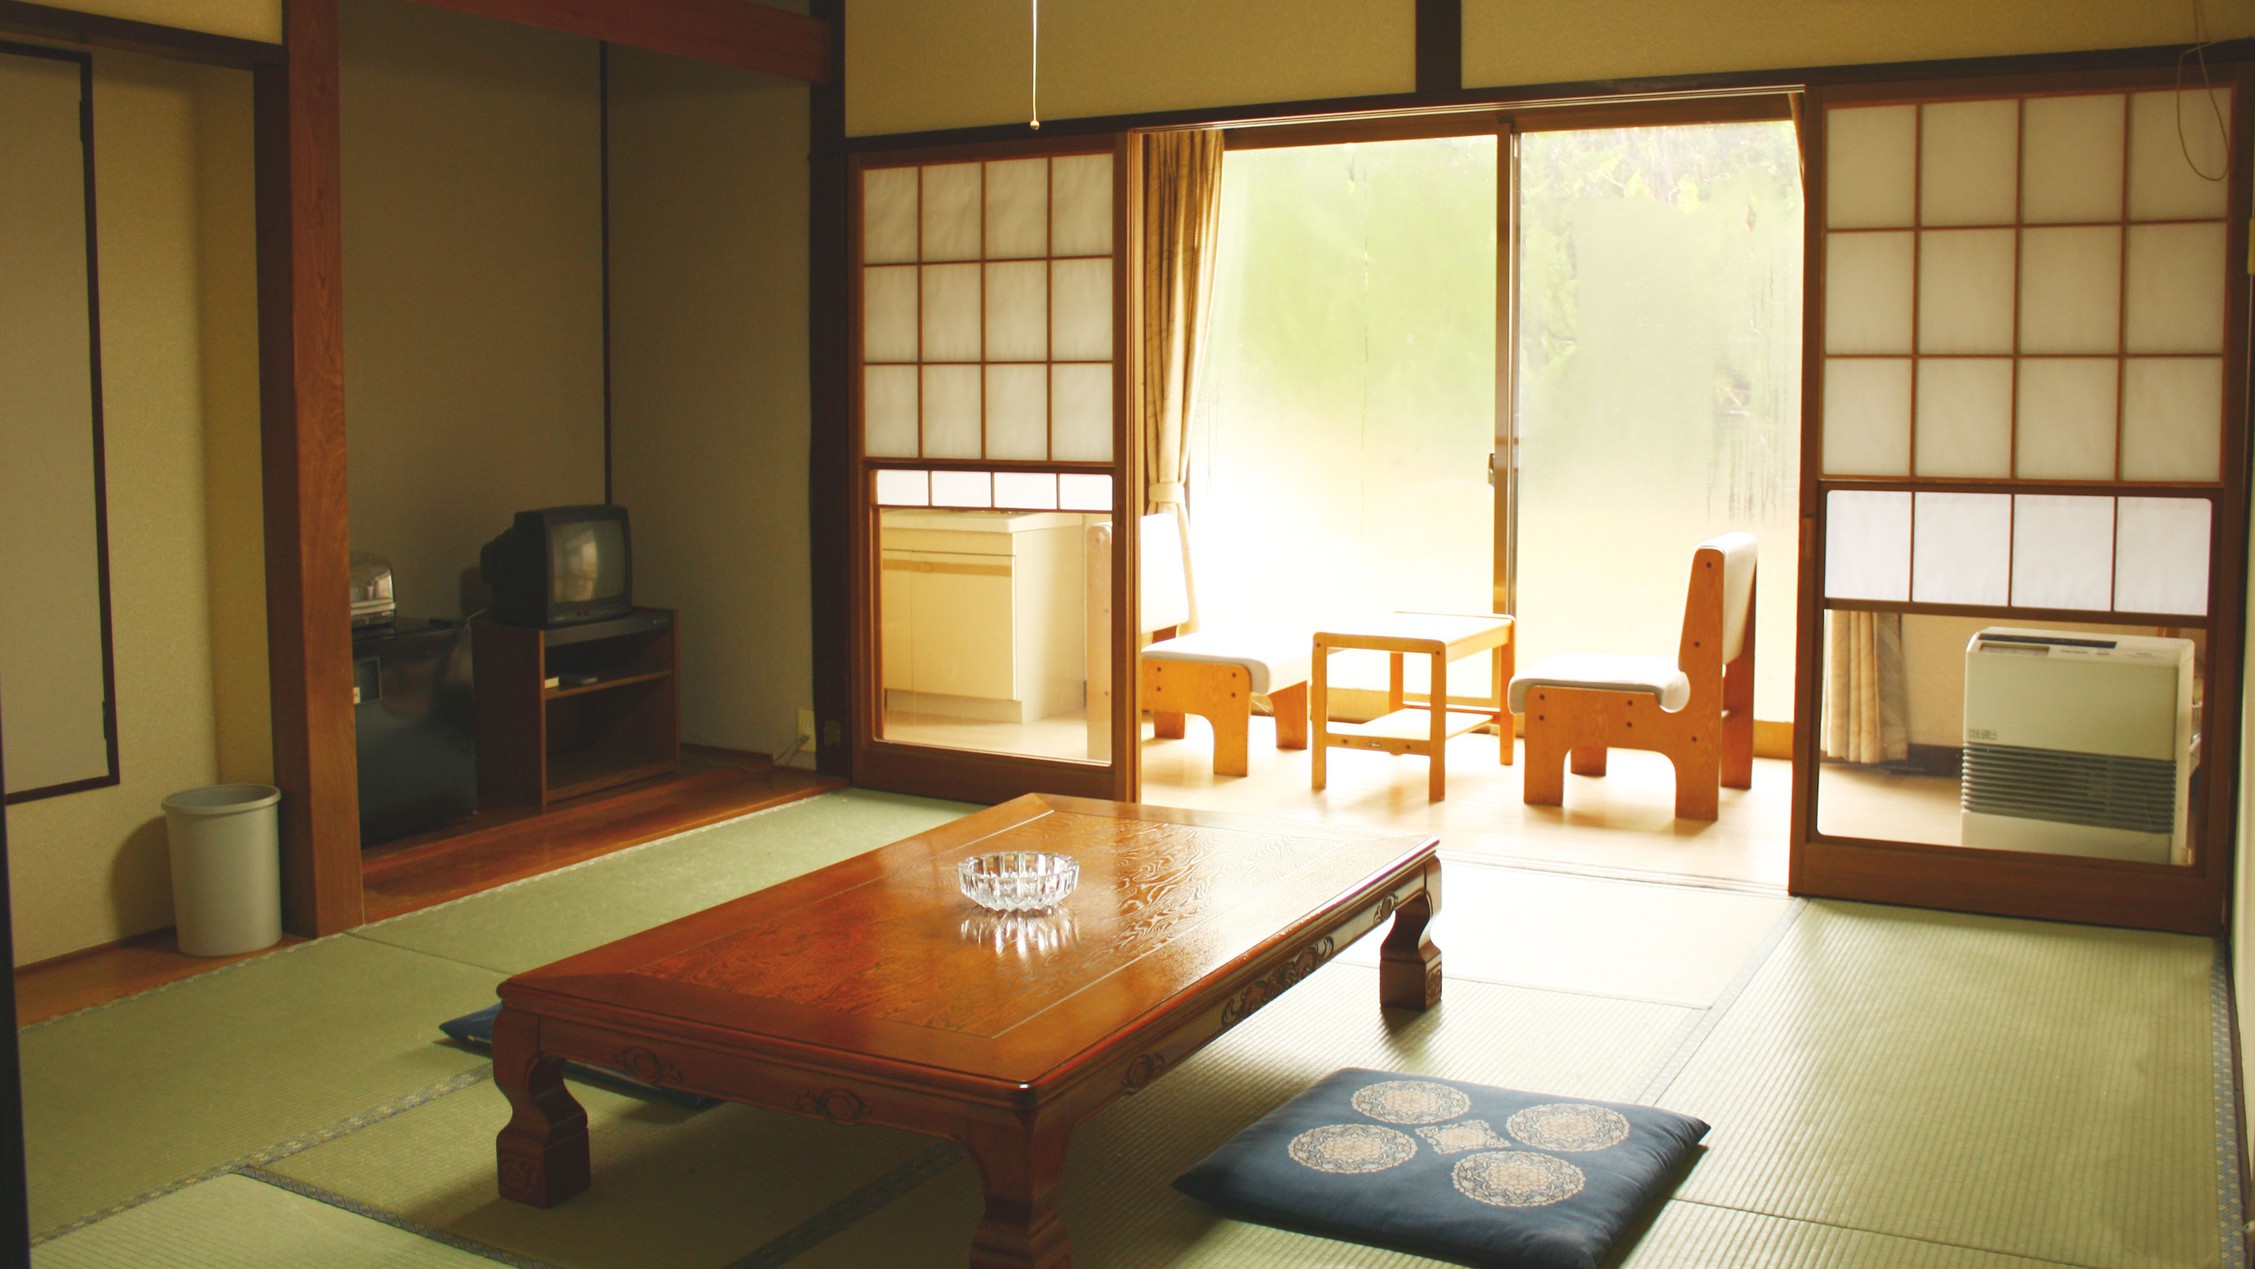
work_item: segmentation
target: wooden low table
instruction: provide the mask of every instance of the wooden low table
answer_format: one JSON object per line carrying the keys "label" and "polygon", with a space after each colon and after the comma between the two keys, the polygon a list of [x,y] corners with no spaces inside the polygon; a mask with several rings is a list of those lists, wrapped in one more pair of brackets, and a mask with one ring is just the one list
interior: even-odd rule
{"label": "wooden low table", "polygon": [[[1439,1000],[1442,965],[1426,931],[1441,902],[1435,838],[1031,794],[824,869],[507,980],[493,1034],[494,1074],[514,1113],[496,1141],[501,1194],[545,1208],[590,1185],[587,1118],[561,1080],[567,1058],[627,1073],[643,1081],[847,1124],[874,1123],[958,1139],[979,1166],[986,1199],[970,1252],[974,1266],[1065,1266],[1072,1257],[1055,1205],[1070,1129],[1121,1095],[1138,1091],[1376,927],[1394,922],[1381,951],[1380,1004],[1422,1010]],[[1072,854],[1082,864],[1078,890],[1053,914],[1009,917],[984,912],[959,893],[955,865],[969,855],[1024,848]]]}
{"label": "wooden low table", "polygon": [[[1502,615],[1466,615],[1404,612],[1371,616],[1347,627],[1316,632],[1310,683],[1310,708],[1312,729],[1311,788],[1322,791],[1327,783],[1326,756],[1329,747],[1360,748],[1428,757],[1429,800],[1445,799],[1445,744],[1448,738],[1494,723],[1499,729],[1500,762],[1513,763],[1513,719],[1504,696],[1514,668],[1513,617]],[[1331,652],[1352,649],[1388,652],[1390,664],[1388,713],[1365,723],[1340,723],[1328,719],[1328,663]],[[1448,706],[1447,669],[1450,662],[1484,651],[1491,654],[1491,700],[1477,709]],[[1405,703],[1404,656],[1430,656],[1429,699],[1425,706]]]}

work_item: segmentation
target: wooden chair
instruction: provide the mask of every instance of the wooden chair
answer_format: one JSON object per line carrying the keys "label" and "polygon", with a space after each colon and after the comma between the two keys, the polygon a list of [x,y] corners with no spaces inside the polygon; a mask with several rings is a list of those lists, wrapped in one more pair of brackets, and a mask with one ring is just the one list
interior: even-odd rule
{"label": "wooden chair", "polygon": [[1608,747],[1634,748],[1667,754],[1675,770],[1677,817],[1712,821],[1718,817],[1719,787],[1750,788],[1752,770],[1756,538],[1747,533],[1729,533],[1699,544],[1694,556],[1677,659],[1572,654],[1545,659],[1510,682],[1510,707],[1525,717],[1524,803],[1561,805],[1567,756],[1576,775],[1604,776]]}
{"label": "wooden chair", "polygon": [[1139,708],[1152,712],[1158,737],[1179,739],[1186,735],[1186,714],[1208,718],[1214,732],[1214,773],[1240,776],[1248,774],[1248,730],[1253,696],[1268,696],[1274,712],[1278,749],[1306,749],[1308,729],[1307,691],[1312,643],[1309,635],[1203,630],[1179,636],[1176,632],[1190,617],[1188,576],[1179,524],[1173,512],[1143,516],[1141,523],[1140,625],[1154,640],[1140,651]]}

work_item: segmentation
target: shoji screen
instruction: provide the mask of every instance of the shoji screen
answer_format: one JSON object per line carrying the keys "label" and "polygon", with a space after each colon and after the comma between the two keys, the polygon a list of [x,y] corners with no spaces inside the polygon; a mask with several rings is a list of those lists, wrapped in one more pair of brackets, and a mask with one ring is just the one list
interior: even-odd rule
{"label": "shoji screen", "polygon": [[866,157],[854,172],[854,390],[861,481],[863,655],[858,693],[864,721],[854,762],[857,784],[951,796],[999,798],[1030,790],[1115,796],[1125,793],[1111,710],[1120,660],[1114,653],[1115,502],[1124,491],[1121,426],[1119,146],[1109,137],[1062,141],[1059,151]]}
{"label": "shoji screen", "polygon": [[[2246,88],[2238,67],[2218,64],[2211,83],[2174,67],[2049,72],[2038,79],[1840,85],[1810,90],[1804,117],[1809,207],[1803,578],[1793,888],[1802,893],[2213,933],[2224,902],[2240,707],[2247,533],[2247,253]],[[2041,628],[2104,645],[2122,635],[2182,637],[2195,651],[2190,793],[2176,804],[2184,842],[2162,859],[2106,852],[2039,829],[2010,846],[1966,828],[1958,764],[1967,750],[1968,637],[1988,625]]]}
{"label": "shoji screen", "polygon": [[2206,615],[2216,488],[2223,482],[2228,156],[2220,123],[2232,113],[2229,88],[2201,91],[2127,91],[1830,106],[1825,113],[1821,474],[1826,485],[1825,598],[2193,618]]}
{"label": "shoji screen", "polygon": [[860,339],[865,457],[1047,463],[1109,463],[1113,457],[1113,154],[1105,153],[863,169]]}

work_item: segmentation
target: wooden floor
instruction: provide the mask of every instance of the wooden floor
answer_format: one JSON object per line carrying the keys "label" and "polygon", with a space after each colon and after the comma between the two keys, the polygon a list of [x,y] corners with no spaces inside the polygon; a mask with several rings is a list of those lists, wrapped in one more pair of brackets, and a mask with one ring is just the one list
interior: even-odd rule
{"label": "wooden floor", "polygon": [[[481,813],[456,825],[368,849],[362,860],[366,920],[380,920],[663,837],[839,787],[842,782],[793,768],[776,768],[757,758],[690,753],[679,776],[642,782],[609,796],[532,812]],[[170,928],[17,970],[15,983],[19,1026],[155,988],[230,962],[265,955],[276,948],[225,958],[186,956],[176,950]],[[278,948],[304,941],[287,935]]]}

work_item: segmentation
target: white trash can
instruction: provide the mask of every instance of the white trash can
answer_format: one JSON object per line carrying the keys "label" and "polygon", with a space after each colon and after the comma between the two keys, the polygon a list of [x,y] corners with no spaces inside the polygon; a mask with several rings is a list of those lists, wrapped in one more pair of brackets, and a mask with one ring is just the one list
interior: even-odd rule
{"label": "white trash can", "polygon": [[173,794],[161,801],[167,818],[176,929],[180,952],[199,956],[224,956],[259,950],[277,943],[281,936],[277,787],[260,784],[233,784],[192,789]]}

